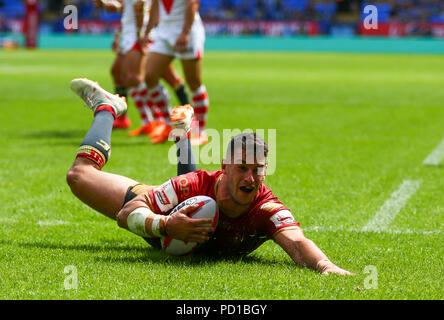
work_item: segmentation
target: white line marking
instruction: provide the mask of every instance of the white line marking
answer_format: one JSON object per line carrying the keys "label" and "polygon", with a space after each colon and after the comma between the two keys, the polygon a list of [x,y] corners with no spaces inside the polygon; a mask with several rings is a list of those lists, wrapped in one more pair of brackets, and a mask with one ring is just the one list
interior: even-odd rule
{"label": "white line marking", "polygon": [[349,228],[333,227],[311,226],[303,228],[303,231],[312,232],[335,232],[358,233],[368,233],[375,232],[379,233],[396,234],[409,234],[416,235],[414,234],[422,235],[426,235],[443,234],[444,231],[438,230],[414,230],[406,229],[392,230],[364,231],[360,229]]}
{"label": "white line marking", "polygon": [[[316,226],[309,226],[307,227],[303,227],[303,231],[312,232],[338,232],[357,233],[376,232],[372,230],[366,231],[360,229],[350,228],[336,227],[328,226],[330,227]],[[381,230],[375,231],[390,234],[416,234],[423,235],[444,234],[444,231],[440,230],[419,230],[402,229],[398,230]],[[41,220],[36,223],[40,226],[57,226],[69,224],[73,224],[69,221],[55,220]],[[11,224],[17,224],[21,223],[20,221],[10,218],[0,218],[0,223]],[[103,223],[97,223],[97,225],[103,226]],[[94,224],[94,222],[88,222],[89,225]],[[74,223],[74,225],[79,225],[78,223]]]}
{"label": "white line marking", "polygon": [[399,189],[394,192],[391,196],[383,205],[378,211],[374,217],[363,227],[362,231],[378,231],[385,230],[392,222],[401,209],[402,209],[412,195],[416,192],[420,185],[422,181],[420,180],[404,180]]}
{"label": "white line marking", "polygon": [[36,223],[40,226],[55,226],[69,224],[71,223],[67,221],[57,220],[41,220]]}
{"label": "white line marking", "polygon": [[439,165],[439,163],[443,160],[444,156],[444,138],[440,143],[428,156],[423,162],[422,164],[425,165]]}

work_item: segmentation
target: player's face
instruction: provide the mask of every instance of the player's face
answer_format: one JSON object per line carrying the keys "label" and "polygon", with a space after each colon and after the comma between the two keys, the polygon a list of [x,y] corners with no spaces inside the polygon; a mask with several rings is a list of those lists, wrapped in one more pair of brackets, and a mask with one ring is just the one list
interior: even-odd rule
{"label": "player's face", "polygon": [[235,152],[232,163],[223,165],[223,170],[226,174],[228,191],[232,199],[236,204],[243,205],[248,205],[253,201],[261,185],[265,178],[266,170],[266,159],[255,159],[250,164],[246,159],[245,152]]}

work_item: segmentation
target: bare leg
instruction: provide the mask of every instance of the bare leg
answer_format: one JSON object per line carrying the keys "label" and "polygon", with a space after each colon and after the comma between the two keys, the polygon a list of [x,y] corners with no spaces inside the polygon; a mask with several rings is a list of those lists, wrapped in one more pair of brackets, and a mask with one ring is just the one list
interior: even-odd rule
{"label": "bare leg", "polygon": [[202,64],[202,60],[200,59],[192,59],[188,60],[181,60],[185,78],[188,85],[191,90],[194,91],[198,89],[202,84],[201,76]]}
{"label": "bare leg", "polygon": [[162,77],[173,89],[174,90],[178,100],[179,100],[180,105],[183,105],[190,104],[190,101],[184,84],[183,81],[180,76],[176,71],[174,68],[172,63],[170,63],[166,71],[163,75]]}
{"label": "bare leg", "polygon": [[116,55],[115,59],[111,68],[111,75],[113,79],[114,84],[116,87],[125,85],[124,84],[124,80],[122,77],[122,66],[124,55],[123,55],[119,53],[119,54]]}
{"label": "bare leg", "polygon": [[131,186],[137,184],[135,180],[122,176],[101,171],[95,163],[86,158],[79,157],[75,161],[73,165],[68,172],[66,179],[73,193],[83,202],[92,208],[114,220],[117,214],[122,207],[127,189]]}
{"label": "bare leg", "polygon": [[145,79],[148,88],[151,89],[157,86],[160,78],[164,75],[168,68],[174,57],[154,52],[149,52],[147,56],[146,73]]}
{"label": "bare leg", "polygon": [[182,80],[181,78],[174,68],[172,63],[170,63],[167,68],[165,72],[163,73],[162,78],[174,89],[176,89],[181,83],[182,85]]}
{"label": "bare leg", "polygon": [[94,111],[94,119],[88,131],[83,139],[77,152],[76,160],[68,172],[66,179],[73,193],[83,202],[105,215],[113,219],[122,207],[127,190],[129,186],[136,184],[136,181],[125,177],[104,172],[101,169],[109,159],[111,152],[111,138],[113,122],[116,116],[120,115],[126,111],[126,105],[123,99],[112,95],[101,88],[98,84],[86,79],[74,79],[71,83],[71,89],[81,97],[88,107]]}
{"label": "bare leg", "polygon": [[123,75],[125,86],[129,88],[133,87],[137,87],[140,83],[144,81],[143,72],[145,68],[146,59],[146,55],[144,55],[138,50],[132,50],[126,53],[122,62],[122,68],[124,75]]}

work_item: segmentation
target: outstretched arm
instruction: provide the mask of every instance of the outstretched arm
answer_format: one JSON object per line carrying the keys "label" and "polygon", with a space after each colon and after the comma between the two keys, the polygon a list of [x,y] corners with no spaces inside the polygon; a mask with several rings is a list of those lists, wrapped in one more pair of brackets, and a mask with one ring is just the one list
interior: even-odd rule
{"label": "outstretched arm", "polygon": [[326,255],[319,249],[313,241],[305,237],[301,229],[297,227],[297,229],[282,230],[281,232],[277,232],[273,237],[274,241],[282,247],[297,265],[306,266],[315,269],[326,275],[330,273],[344,275],[351,275],[351,273],[338,267],[328,259]]}
{"label": "outstretched arm", "polygon": [[123,1],[121,0],[111,0],[107,1],[103,0],[94,0],[94,4],[96,8],[100,9],[104,9],[108,12],[113,13],[121,13],[123,9]]}

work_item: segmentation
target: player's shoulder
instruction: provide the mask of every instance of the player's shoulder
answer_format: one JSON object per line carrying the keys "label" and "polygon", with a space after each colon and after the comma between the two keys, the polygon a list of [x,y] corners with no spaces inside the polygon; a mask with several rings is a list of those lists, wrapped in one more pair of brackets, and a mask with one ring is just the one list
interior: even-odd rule
{"label": "player's shoulder", "polygon": [[271,189],[264,185],[262,185],[257,197],[253,208],[252,209],[255,217],[259,219],[264,219],[261,221],[266,221],[267,228],[270,235],[274,234],[277,230],[282,229],[288,227],[300,227],[299,223],[295,220],[289,208],[286,207],[271,191]]}
{"label": "player's shoulder", "polygon": [[264,184],[262,184],[254,201],[253,210],[262,212],[263,213],[267,213],[272,214],[278,211],[287,209],[283,203],[274,195],[269,187]]}

